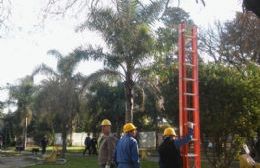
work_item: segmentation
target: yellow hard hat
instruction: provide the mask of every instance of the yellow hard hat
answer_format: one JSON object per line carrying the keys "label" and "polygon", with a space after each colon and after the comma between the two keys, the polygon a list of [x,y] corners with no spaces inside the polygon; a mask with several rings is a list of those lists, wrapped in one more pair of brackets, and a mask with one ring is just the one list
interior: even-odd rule
{"label": "yellow hard hat", "polygon": [[101,126],[111,126],[112,125],[110,121],[111,120],[105,119],[101,122]]}
{"label": "yellow hard hat", "polygon": [[133,123],[126,123],[123,127],[123,132],[126,133],[137,129],[138,128],[134,126]]}
{"label": "yellow hard hat", "polygon": [[176,136],[176,133],[174,129],[175,128],[169,127],[165,129],[163,135],[164,136]]}

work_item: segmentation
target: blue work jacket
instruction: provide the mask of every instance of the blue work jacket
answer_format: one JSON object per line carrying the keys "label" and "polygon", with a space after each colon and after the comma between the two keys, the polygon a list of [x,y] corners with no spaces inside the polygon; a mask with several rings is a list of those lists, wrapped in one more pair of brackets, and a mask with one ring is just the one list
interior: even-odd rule
{"label": "blue work jacket", "polygon": [[140,168],[140,165],[138,153],[138,145],[136,139],[134,138],[129,134],[125,134],[118,142],[116,147],[115,154],[115,162],[117,163],[118,167],[119,168]]}
{"label": "blue work jacket", "polygon": [[176,147],[176,148],[180,148],[181,146],[186,144],[190,142],[192,140],[193,134],[193,129],[189,128],[188,131],[188,135],[184,136],[186,137],[176,139],[175,138],[174,143]]}

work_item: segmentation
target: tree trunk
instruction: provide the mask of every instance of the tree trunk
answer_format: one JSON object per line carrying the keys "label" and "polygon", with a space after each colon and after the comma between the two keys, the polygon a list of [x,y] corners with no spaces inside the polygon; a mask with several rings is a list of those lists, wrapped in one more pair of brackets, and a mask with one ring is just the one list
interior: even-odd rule
{"label": "tree trunk", "polygon": [[132,79],[132,73],[128,71],[127,70],[126,76],[125,87],[124,85],[125,89],[126,108],[125,115],[125,121],[126,123],[131,122],[133,122],[133,114],[134,100],[134,96],[133,92],[134,83]]}
{"label": "tree trunk", "polygon": [[62,152],[61,157],[64,158],[65,158],[65,154],[67,150],[67,133],[66,126],[64,126],[62,132]]}
{"label": "tree trunk", "polygon": [[73,121],[72,117],[73,119],[72,115],[70,119],[69,132],[69,146],[72,146],[72,143],[73,139],[72,141],[73,136],[73,132],[74,130],[73,125],[74,127]]}

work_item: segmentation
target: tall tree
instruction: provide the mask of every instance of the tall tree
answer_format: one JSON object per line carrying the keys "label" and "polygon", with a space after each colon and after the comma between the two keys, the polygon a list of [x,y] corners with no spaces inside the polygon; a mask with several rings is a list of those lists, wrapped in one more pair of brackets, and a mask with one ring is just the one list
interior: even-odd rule
{"label": "tall tree", "polygon": [[32,119],[32,111],[33,99],[33,95],[35,90],[35,86],[34,85],[33,80],[30,76],[26,76],[26,77],[21,79],[19,84],[17,85],[11,85],[9,88],[9,94],[10,100],[17,108],[15,112],[14,112],[16,117],[15,117],[17,125],[16,130],[16,134],[19,138],[22,134],[23,136],[23,141],[26,148],[27,127],[30,123]]}
{"label": "tall tree", "polygon": [[135,0],[125,1],[116,1],[113,7],[93,7],[89,16],[89,18],[81,27],[81,29],[88,28],[100,32],[106,43],[109,50],[109,52],[104,52],[101,48],[97,49],[89,48],[85,50],[77,50],[82,54],[77,54],[83,59],[90,59],[90,58],[103,61],[105,65],[105,69],[99,71],[91,76],[94,76],[98,77],[112,74],[117,76],[124,81],[126,106],[125,115],[125,122],[133,122],[134,98],[134,93],[135,79],[139,74],[139,70],[145,60],[150,56],[149,54],[153,51],[154,41],[151,29],[151,25],[157,20],[164,8],[165,2],[164,0],[156,1],[144,6],[140,5],[139,1]]}
{"label": "tall tree", "polygon": [[75,117],[79,110],[79,94],[78,83],[80,74],[74,74],[74,72],[78,62],[71,57],[67,56],[62,56],[62,54],[55,50],[52,50],[48,52],[53,55],[58,59],[57,66],[57,71],[48,66],[43,64],[36,68],[32,75],[34,76],[40,73],[51,75],[49,80],[42,85],[42,91],[47,91],[46,95],[41,94],[45,99],[41,102],[45,103],[46,107],[42,108],[49,113],[56,113],[60,121],[62,133],[62,154],[64,158],[66,150],[67,142],[67,136],[69,131],[72,132],[72,128]]}

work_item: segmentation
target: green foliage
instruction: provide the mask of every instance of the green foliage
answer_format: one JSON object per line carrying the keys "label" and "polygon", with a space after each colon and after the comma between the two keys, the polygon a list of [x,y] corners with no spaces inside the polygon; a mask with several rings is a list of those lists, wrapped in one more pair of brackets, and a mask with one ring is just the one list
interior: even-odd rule
{"label": "green foliage", "polygon": [[104,82],[100,82],[96,85],[93,85],[89,90],[88,94],[86,95],[87,99],[86,109],[85,109],[88,114],[88,119],[86,125],[86,131],[92,131],[96,133],[100,131],[100,123],[103,119],[107,118],[113,123],[112,126],[113,130],[114,130],[118,133],[122,132],[121,128],[124,123],[124,89],[122,83],[118,83],[118,84],[114,86],[110,86],[110,85]]}
{"label": "green foliage", "polygon": [[2,133],[4,138],[4,146],[11,146],[15,145],[15,132],[17,131],[16,128],[15,118],[15,114],[10,113],[6,114],[3,120],[4,125],[2,129]]}
{"label": "green foliage", "polygon": [[[147,53],[151,51],[153,44],[153,40],[151,36],[151,31],[147,24],[151,23],[145,21],[143,17],[141,21],[141,17],[143,10],[150,12],[148,8],[141,10],[137,7],[137,1],[133,0],[129,1],[118,1],[116,5],[117,5],[117,12],[110,8],[94,8],[91,13],[89,19],[83,27],[86,26],[92,30],[99,31],[102,35],[108,47],[111,49],[112,55],[108,55],[113,58],[113,60],[119,63],[126,62],[131,63],[133,67],[137,64],[136,60],[141,60],[145,58]],[[151,15],[148,16],[151,18]],[[153,17],[156,18],[156,16]]]}
{"label": "green foliage", "polygon": [[143,68],[141,72],[142,79],[138,83],[144,83],[145,94],[147,95],[146,101],[145,112],[149,113],[141,113],[140,116],[146,116],[152,118],[151,125],[147,126],[152,129],[159,124],[155,122],[161,122],[163,118],[168,120],[172,125],[172,123],[177,126],[178,122],[178,68],[176,65],[177,60],[176,59],[177,56],[173,52],[177,49],[178,35],[178,27],[177,25],[184,21],[190,24],[193,23],[188,14],[183,10],[179,8],[172,7],[168,7],[164,12],[161,18],[163,25],[156,30],[156,52],[154,55],[154,63],[147,68]]}
{"label": "green foliage", "polygon": [[164,24],[165,24],[165,26],[169,28],[173,26],[178,26],[179,24],[184,22],[188,24],[188,25],[192,25],[194,24],[190,17],[188,13],[182,9],[178,7],[168,7],[165,11],[161,19]]}
{"label": "green foliage", "polygon": [[[246,139],[256,136],[256,132],[259,127],[259,108],[260,110],[259,101],[259,86],[253,84],[260,84],[254,79],[259,80],[260,71],[255,69],[256,67],[250,67],[243,69],[244,74],[240,73],[237,69],[219,64],[211,64],[207,65],[201,65],[200,72],[200,91],[201,113],[201,130],[203,137],[213,143],[213,152],[207,151],[208,148],[205,149],[206,154],[208,154],[209,160],[214,167],[225,167],[230,164],[236,158],[242,143],[244,143]],[[255,85],[253,89],[250,85]],[[253,69],[254,73],[251,73]]]}
{"label": "green foliage", "polygon": [[[161,19],[164,26],[158,28],[156,32],[157,37],[157,41],[156,45],[157,49],[156,51],[160,53],[160,55],[163,55],[163,57],[169,58],[173,51],[176,50],[178,41],[178,25],[183,22],[187,23],[189,26],[194,24],[192,20],[190,18],[189,14],[182,9],[180,8],[174,7],[170,7],[165,10],[165,11]],[[173,61],[171,60],[166,60],[169,61]]]}
{"label": "green foliage", "polygon": [[[259,130],[259,124],[260,120],[259,116],[259,99],[260,101],[259,78],[260,72],[258,67],[252,64],[250,66],[242,68],[238,71],[235,67],[218,64],[206,64],[201,61],[199,75],[200,83],[200,104],[202,141],[205,145],[204,151],[211,164],[217,167],[225,167],[231,164],[240,152],[241,144],[254,137]],[[139,118],[134,120],[145,121],[140,118],[143,116],[150,118],[154,115],[168,119],[173,126],[178,126],[178,69],[177,65],[169,66],[168,67],[163,64],[155,64],[152,70],[150,82],[158,75],[160,80],[158,82],[155,86],[160,88],[158,94],[164,97],[164,109],[162,113],[156,112],[154,104],[157,101],[154,101],[155,95],[147,95],[147,99],[146,101],[148,105],[147,110],[151,111],[154,114],[145,113],[138,115]],[[209,141],[213,143],[214,147],[213,149],[206,148]],[[141,125],[145,128],[144,124]],[[159,67],[165,67],[160,69]]]}

